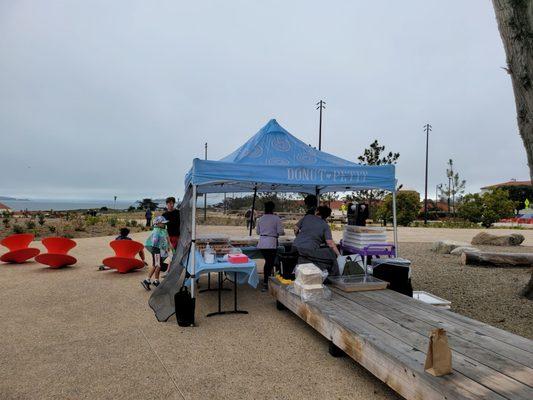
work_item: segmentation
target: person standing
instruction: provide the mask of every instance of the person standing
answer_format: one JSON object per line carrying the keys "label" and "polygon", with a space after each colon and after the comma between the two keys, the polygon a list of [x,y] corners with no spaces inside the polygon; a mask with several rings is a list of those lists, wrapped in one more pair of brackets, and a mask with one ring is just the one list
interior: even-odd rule
{"label": "person standing", "polygon": [[145,214],[146,222],[146,227],[150,227],[151,225],[152,216],[152,212],[149,206],[148,208],[147,206]]}
{"label": "person standing", "polygon": [[266,291],[268,288],[268,279],[272,272],[274,266],[277,253],[278,239],[279,235],[284,235],[284,231],[280,217],[274,214],[275,204],[271,201],[269,201],[264,204],[264,215],[257,220],[257,234],[259,234],[259,241],[257,247],[261,252],[265,261],[264,270],[263,286],[262,291]]}
{"label": "person standing", "polygon": [[179,242],[180,230],[180,214],[179,210],[175,208],[176,200],[174,197],[168,197],[166,200],[166,206],[167,210],[161,215],[168,221],[167,226],[167,230],[170,240],[173,249],[176,250]]}
{"label": "person standing", "polygon": [[[152,258],[153,264],[149,269],[147,278],[140,282],[145,290],[151,290],[150,285],[158,287],[160,283],[159,279],[162,265],[165,260],[173,250],[169,242],[170,242],[165,225],[169,222],[164,217],[159,216],[154,219],[154,224],[152,232],[146,241],[145,244],[146,249],[152,254]],[[150,280],[154,277],[153,281]]]}

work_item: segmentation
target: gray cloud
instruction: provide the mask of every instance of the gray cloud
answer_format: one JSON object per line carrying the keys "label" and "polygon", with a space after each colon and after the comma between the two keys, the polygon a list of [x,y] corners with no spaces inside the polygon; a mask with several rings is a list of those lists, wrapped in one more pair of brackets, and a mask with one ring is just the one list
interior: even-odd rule
{"label": "gray cloud", "polygon": [[0,0],[0,168],[2,172],[0,194],[45,197],[103,198],[117,194],[124,199],[182,191],[183,178],[194,157],[203,157],[203,143],[208,140],[211,159],[226,156],[273,117],[305,142],[316,143],[318,117],[313,105],[321,97],[328,103],[324,121],[324,150],[354,160],[374,138],[401,154],[397,177],[406,187],[423,189],[425,122],[434,125],[430,143],[430,188],[445,180],[445,162],[451,157],[472,192],[486,184],[528,176],[525,153],[517,132],[513,95],[509,77],[501,68],[506,62],[490,2],[477,1],[346,2],[291,1],[113,2],[45,2]]}

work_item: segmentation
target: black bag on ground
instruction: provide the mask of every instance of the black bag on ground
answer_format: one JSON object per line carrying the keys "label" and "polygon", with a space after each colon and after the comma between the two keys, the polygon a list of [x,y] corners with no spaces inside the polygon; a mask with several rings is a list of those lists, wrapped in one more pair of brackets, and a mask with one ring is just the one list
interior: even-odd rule
{"label": "black bag on ground", "polygon": [[191,297],[191,294],[188,289],[184,284],[179,291],[174,295],[175,308],[175,312],[178,325],[182,327],[188,327],[194,325],[195,305],[195,299]]}
{"label": "black bag on ground", "polygon": [[294,269],[298,263],[298,257],[299,257],[297,252],[292,251],[285,253],[279,253],[278,256],[281,266],[281,274],[284,279],[288,279],[293,280],[295,279]]}
{"label": "black bag on ground", "polygon": [[364,275],[365,273],[364,269],[361,267],[357,261],[353,260],[348,256],[346,260],[342,276],[359,275]]}
{"label": "black bag on ground", "polygon": [[396,258],[386,258],[382,259],[376,259],[372,261],[373,271],[373,277],[389,282],[389,289],[411,297],[413,296],[413,289],[410,276],[410,261]]}

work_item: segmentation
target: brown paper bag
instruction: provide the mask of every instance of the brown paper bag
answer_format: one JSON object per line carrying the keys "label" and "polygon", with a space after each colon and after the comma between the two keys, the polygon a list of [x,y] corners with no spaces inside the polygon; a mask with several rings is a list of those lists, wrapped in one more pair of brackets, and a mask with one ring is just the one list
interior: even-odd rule
{"label": "brown paper bag", "polygon": [[444,329],[440,328],[432,331],[430,335],[430,340],[425,362],[424,369],[429,373],[435,376],[440,376],[452,373],[452,358],[451,351],[449,347],[446,332]]}

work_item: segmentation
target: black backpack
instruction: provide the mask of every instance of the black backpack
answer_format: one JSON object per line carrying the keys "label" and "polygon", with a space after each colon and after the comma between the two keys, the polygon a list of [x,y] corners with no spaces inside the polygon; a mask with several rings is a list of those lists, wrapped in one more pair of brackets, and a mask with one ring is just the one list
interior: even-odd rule
{"label": "black backpack", "polygon": [[191,294],[185,284],[183,284],[179,291],[174,295],[175,308],[175,312],[178,325],[182,327],[188,327],[194,325],[195,310],[195,299],[191,297]]}

